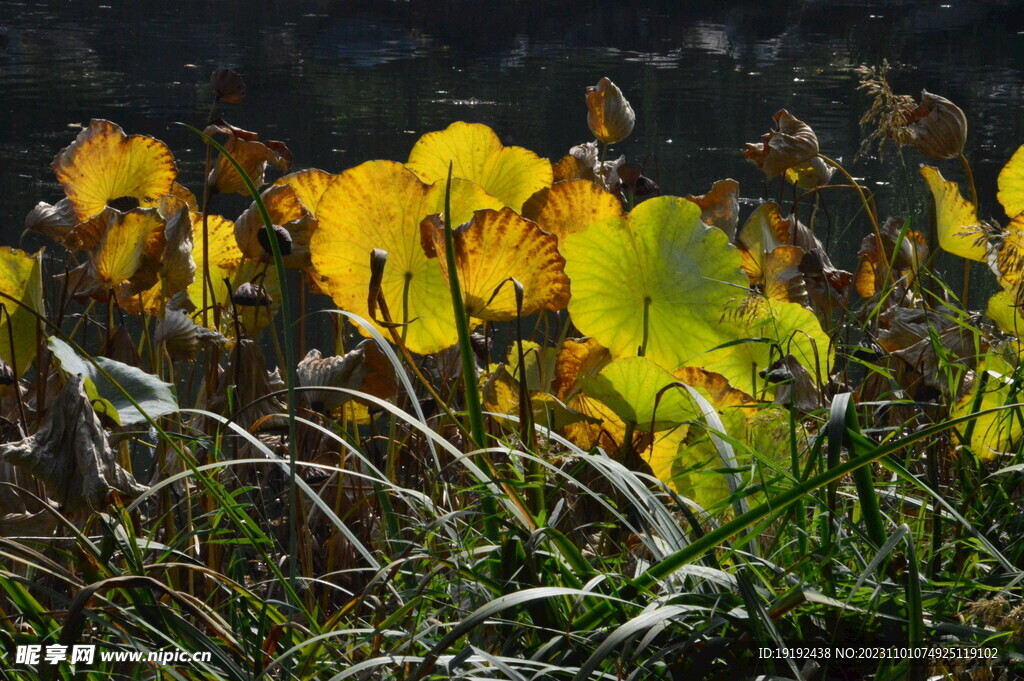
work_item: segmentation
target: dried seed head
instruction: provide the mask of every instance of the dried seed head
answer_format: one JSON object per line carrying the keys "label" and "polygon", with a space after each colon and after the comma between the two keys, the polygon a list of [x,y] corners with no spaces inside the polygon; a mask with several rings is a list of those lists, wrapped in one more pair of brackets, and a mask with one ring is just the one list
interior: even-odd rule
{"label": "dried seed head", "polygon": [[272,300],[264,286],[255,284],[251,282],[246,282],[238,287],[232,296],[232,300],[235,305],[252,307],[259,306],[269,306]]}
{"label": "dried seed head", "polygon": [[[279,225],[272,225],[279,250],[282,256],[287,256],[291,254],[292,250],[292,238],[287,229]],[[266,228],[261,228],[257,233],[257,239],[260,245],[268,255],[272,255],[272,250],[270,241]]]}
{"label": "dried seed head", "polygon": [[217,69],[211,74],[210,83],[214,90],[218,99],[228,103],[237,104],[244,100],[246,92],[246,86],[244,81],[240,75],[232,69],[222,67]]}

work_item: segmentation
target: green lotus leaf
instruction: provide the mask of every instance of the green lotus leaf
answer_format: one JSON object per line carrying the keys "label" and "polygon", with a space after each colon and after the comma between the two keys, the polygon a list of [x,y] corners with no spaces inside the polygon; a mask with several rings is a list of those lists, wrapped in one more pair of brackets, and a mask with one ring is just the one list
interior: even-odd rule
{"label": "green lotus leaf", "polygon": [[[145,420],[144,414],[154,419],[179,410],[173,391],[173,386],[138,368],[104,357],[94,357],[95,361],[106,374],[101,373],[97,366],[79,356],[70,345],[55,337],[49,337],[47,345],[59,362],[64,373],[82,376],[86,385],[86,390],[98,413],[105,413],[120,425],[137,423]],[[134,406],[125,393],[132,396],[142,412]]]}
{"label": "green lotus leaf", "polygon": [[727,316],[740,325],[733,338],[734,343],[710,352],[692,363],[724,375],[735,388],[754,395],[764,386],[757,373],[770,366],[772,362],[786,355],[793,355],[808,372],[823,384],[827,382],[832,355],[830,338],[822,329],[820,323],[814,313],[796,303],[774,301],[753,295],[741,301],[733,301]]}
{"label": "green lotus leaf", "polygon": [[645,306],[648,319],[646,356],[661,366],[674,369],[734,337],[735,325],[722,318],[727,302],[745,294],[747,281],[740,269],[740,255],[720,229],[709,227],[700,220],[701,210],[696,204],[681,198],[667,196],[650,199],[637,206],[627,218],[609,218],[595,222],[583,231],[566,237],[560,248],[567,261],[565,269],[571,281],[571,297],[568,307],[574,324],[581,332],[596,339],[617,357],[636,355],[645,338]]}
{"label": "green lotus leaf", "polygon": [[[1021,387],[1020,345],[1015,342],[990,347],[979,363],[971,389],[954,408],[951,418],[956,418],[987,410],[1024,402]],[[973,421],[969,445],[977,456],[984,461],[992,460],[1004,454],[1011,454],[1017,451],[1024,435],[1019,408],[1001,410],[980,416]],[[964,425],[959,428],[966,434],[968,427]]]}
{"label": "green lotus leaf", "polygon": [[23,304],[20,305],[8,299],[0,300],[6,311],[0,318],[0,357],[16,370],[19,378],[35,360],[36,352],[38,320],[31,310],[42,313],[41,251],[33,255],[4,246],[0,251],[0,292]]}
{"label": "green lotus leaf", "polygon": [[698,417],[699,413],[693,404],[692,399],[682,386],[665,388],[679,382],[672,374],[646,357],[631,357],[616,360],[607,366],[595,377],[583,377],[581,381],[584,393],[608,406],[625,422],[633,424],[640,430],[651,430],[652,424],[655,432],[682,424]]}

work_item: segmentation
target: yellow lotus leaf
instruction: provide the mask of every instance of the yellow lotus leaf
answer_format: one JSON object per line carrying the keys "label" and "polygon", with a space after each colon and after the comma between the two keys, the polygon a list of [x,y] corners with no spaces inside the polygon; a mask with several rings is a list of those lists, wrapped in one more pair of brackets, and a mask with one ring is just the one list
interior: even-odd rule
{"label": "yellow lotus leaf", "polygon": [[175,181],[172,186],[170,193],[172,196],[176,197],[185,203],[191,211],[198,211],[198,204],[195,196],[191,190]]}
{"label": "yellow lotus leaf", "polygon": [[736,240],[742,256],[742,268],[749,278],[751,286],[763,285],[767,255],[779,246],[792,244],[792,222],[781,214],[781,208],[775,202],[766,202],[757,208],[748,218],[744,224]]}
{"label": "yellow lotus leaf", "polygon": [[567,426],[562,432],[570,441],[584,449],[589,449],[599,442],[603,432],[617,433],[616,440],[621,441],[620,435],[625,432],[625,423],[606,406],[582,393],[581,380],[586,376],[595,376],[613,360],[609,351],[593,339],[567,339],[562,342],[555,362],[552,394],[574,410],[592,417],[598,422],[583,422]]}
{"label": "yellow lotus leaf", "polygon": [[422,182],[406,167],[390,161],[369,161],[342,173],[326,189],[316,209],[318,227],[311,240],[311,264],[318,284],[342,308],[369,319],[368,297],[371,280],[370,256],[374,249],[383,249],[388,255],[381,283],[381,291],[394,322],[409,322],[401,331],[410,350],[424,355],[452,346],[457,340],[449,290],[437,260],[428,258],[421,244],[420,223],[431,211],[432,188]]}
{"label": "yellow lotus leaf", "polygon": [[[106,290],[112,289],[137,275],[141,269],[150,270],[154,281],[162,258],[166,239],[164,230],[166,221],[156,208],[138,209],[123,213],[112,208],[105,208],[100,214],[83,223],[70,232],[65,241],[70,250],[85,250],[89,252],[89,270],[99,286]],[[138,291],[144,290],[155,282],[150,281],[148,285],[142,286]]]}
{"label": "yellow lotus leaf", "polygon": [[725,317],[739,324],[739,331],[733,331],[730,341],[745,340],[713,351],[695,359],[691,364],[722,374],[736,388],[752,395],[764,386],[757,374],[782,356],[793,355],[804,368],[822,384],[827,383],[832,354],[830,338],[822,329],[820,323],[814,313],[796,303],[772,301],[760,296],[750,296],[741,301],[734,301]]}
{"label": "yellow lotus leaf", "polygon": [[[1016,342],[992,346],[984,355],[978,365],[971,388],[958,404],[950,416],[956,418],[987,410],[1024,402],[1021,391],[1019,346]],[[981,416],[975,419],[969,445],[981,460],[988,461],[1000,456],[1014,454],[1019,447],[1024,430],[1021,425],[1020,408],[1005,409]],[[962,433],[968,428],[965,424],[957,427]]]}
{"label": "yellow lotus leaf", "polygon": [[571,280],[572,294],[568,307],[576,327],[609,349],[614,357],[634,356],[647,340],[646,355],[663,367],[674,369],[732,338],[733,325],[722,319],[725,305],[749,288],[740,267],[740,256],[723,232],[700,221],[700,208],[688,200],[663,195],[638,204],[627,218],[610,218],[594,222],[586,230],[566,237],[560,248],[566,259],[566,273]]}
{"label": "yellow lotus leaf", "polygon": [[583,162],[578,158],[569,153],[552,166],[553,176],[553,182],[556,183],[570,180],[583,179],[588,179],[593,176],[593,171],[592,167],[585,166]]}
{"label": "yellow lotus leaf", "polygon": [[[546,392],[551,389],[555,376],[555,368],[558,356],[557,347],[544,346],[532,341],[523,341],[524,362],[527,385],[531,392]],[[517,343],[512,343],[504,363],[509,375],[518,381],[520,378],[519,355]]]}
{"label": "yellow lotus leaf", "polygon": [[1002,331],[1019,339],[1024,337],[1024,317],[1021,313],[1021,309],[1024,305],[1024,297],[1020,296],[1023,292],[1018,286],[1008,290],[1003,290],[997,293],[990,298],[986,308],[986,316],[994,322]]}
{"label": "yellow lotus leaf", "polygon": [[[557,238],[545,232],[535,223],[525,219],[509,208],[503,208],[499,211],[489,209],[477,211],[471,221],[453,232],[457,270],[468,315],[489,321],[508,321],[516,318],[517,312],[514,287],[507,279],[514,278],[522,285],[524,294],[522,315],[526,316],[544,309],[557,311],[564,309],[569,297],[569,281],[564,272],[565,259],[559,254]],[[423,222],[423,245],[428,255],[439,259],[446,282],[448,273],[445,252],[444,228],[438,218]]]}
{"label": "yellow lotus leaf", "polygon": [[307,210],[314,212],[324,191],[336,175],[314,168],[310,168],[283,176],[276,181],[274,185],[288,185],[293,189],[298,199]]}
{"label": "yellow lotus leaf", "polygon": [[986,260],[988,245],[988,233],[978,218],[976,206],[962,197],[959,189],[955,182],[945,180],[937,168],[921,165],[920,172],[927,182],[934,198],[936,214],[938,238],[940,247],[949,252],[964,258],[982,262]]}
{"label": "yellow lotus leaf", "polygon": [[735,235],[739,219],[739,183],[731,179],[716,181],[708,193],[700,196],[689,195],[684,197],[701,207],[701,220],[709,225],[717,227],[728,235],[731,240]]}
{"label": "yellow lotus leaf", "polygon": [[542,189],[532,196],[523,206],[522,213],[524,217],[538,223],[542,229],[562,239],[566,236],[582,231],[593,221],[613,217],[622,218],[624,215],[620,201],[616,197],[592,182],[585,180],[572,180],[556,183],[549,188]]}
{"label": "yellow lotus leaf", "polygon": [[887,282],[902,280],[907,287],[913,282],[928,256],[927,240],[922,233],[910,230],[903,232],[903,221],[891,217],[880,229],[884,253],[880,253],[878,248],[879,242],[877,235],[868,234],[862,241],[858,255],[858,267],[854,276],[854,282],[859,295],[867,300],[877,292],[885,289]]}
{"label": "yellow lotus leaf", "polygon": [[552,184],[552,169],[549,161],[522,147],[505,147],[493,130],[484,125],[456,121],[444,130],[425,134],[414,145],[406,165],[425,183],[433,183],[447,178],[450,161],[453,165],[452,176],[475,182],[505,205],[519,211],[525,201],[537,191]]}
{"label": "yellow lotus leaf", "polygon": [[7,247],[0,247],[0,292],[27,306],[28,310],[11,300],[5,298],[0,301],[6,312],[0,318],[0,357],[12,367],[19,379],[32,363],[36,355],[38,320],[30,310],[43,314],[42,298],[41,251],[33,255]]}
{"label": "yellow lotus leaf", "polygon": [[139,313],[143,310],[154,315],[160,315],[166,300],[187,288],[195,280],[196,266],[192,256],[193,242],[191,212],[185,200],[173,194],[167,194],[161,201],[159,210],[166,223],[164,231],[166,244],[159,266],[157,283],[140,294],[141,300],[133,297],[131,303],[126,310],[132,313]]}
{"label": "yellow lotus leaf", "polygon": [[[206,316],[207,326],[228,335],[234,335],[235,331],[232,315],[232,309],[237,311],[242,332],[255,336],[273,319],[281,298],[276,269],[256,261],[244,260],[235,240],[233,222],[217,215],[207,215],[207,225],[210,287],[206,290],[205,301],[208,311]],[[204,255],[203,222],[201,215],[193,213],[191,217],[194,243],[193,256],[196,267],[195,279],[188,287],[188,296],[198,311],[194,316],[196,322],[202,325],[204,297],[203,285]],[[272,300],[270,307],[232,306],[231,295],[240,285],[258,278]],[[214,323],[219,318],[219,325]]]}
{"label": "yellow lotus leaf", "polygon": [[1017,215],[1007,226],[996,259],[995,268],[1001,284],[1004,288],[1014,286],[1020,286],[1024,279],[1024,213]]}
{"label": "yellow lotus leaf", "polygon": [[[267,140],[259,141],[259,134],[241,129],[220,120],[213,123],[204,130],[205,135],[211,136],[221,134],[227,136],[221,146],[241,165],[247,175],[258,189],[265,183],[264,177],[267,166],[272,163],[283,171],[287,171],[291,164],[292,154],[283,142]],[[249,191],[235,167],[220,153],[207,178],[207,184],[213,191],[224,194],[233,193],[248,195]]]}
{"label": "yellow lotus leaf", "polygon": [[62,185],[81,222],[102,212],[110,202],[127,197],[136,200],[134,205],[151,205],[162,196],[171,192],[178,172],[172,154],[164,143],[152,137],[137,135],[127,136],[117,124],[104,120],[93,120],[88,127],[83,129],[74,142],[59,153],[52,164],[58,180]]}
{"label": "yellow lotus leaf", "polygon": [[[301,202],[293,186],[289,184],[275,184],[262,192],[261,196],[273,225],[285,229],[288,238],[277,237],[285,268],[303,268],[309,265],[309,242],[316,225],[312,212]],[[271,252],[263,244],[270,245],[261,215],[254,202],[235,222],[234,228],[236,241],[244,258],[270,263],[273,259]]]}
{"label": "yellow lotus leaf", "polygon": [[[504,207],[501,201],[490,195],[474,182],[456,178],[452,178],[450,200],[452,212],[451,223],[457,227],[463,225],[472,219],[475,211],[486,209],[498,210]],[[425,215],[436,214],[443,214],[445,207],[445,200],[447,184],[447,180],[441,180],[432,184],[424,207]]]}
{"label": "yellow lotus leaf", "polygon": [[804,250],[796,246],[778,246],[766,256],[763,287],[765,297],[774,301],[797,303],[804,306],[808,303],[808,294],[804,277],[799,267],[804,255]]}
{"label": "yellow lotus leaf", "polygon": [[997,179],[998,193],[997,198],[1003,206],[1009,218],[1015,218],[1024,211],[1024,146],[1021,146],[1002,169]]}
{"label": "yellow lotus leaf", "polygon": [[[500,366],[492,372],[482,387],[481,394],[485,409],[493,414],[519,416],[520,396],[519,384],[506,367]],[[559,430],[581,422],[600,423],[597,419],[572,409],[550,394],[541,392],[531,393],[531,410],[534,423],[555,430]]]}

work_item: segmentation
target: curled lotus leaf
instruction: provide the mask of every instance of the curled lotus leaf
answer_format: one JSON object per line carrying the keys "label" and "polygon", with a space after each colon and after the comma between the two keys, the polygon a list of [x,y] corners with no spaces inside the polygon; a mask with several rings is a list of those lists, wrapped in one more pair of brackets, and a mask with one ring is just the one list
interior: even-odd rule
{"label": "curled lotus leaf", "polygon": [[[338,388],[361,391],[383,399],[390,398],[398,392],[393,368],[373,339],[365,339],[354,349],[342,356],[323,357],[319,350],[312,349],[296,368],[299,384],[305,388],[315,387]],[[336,390],[303,390],[303,400],[315,410],[332,412],[354,397]]]}
{"label": "curled lotus leaf", "polygon": [[[523,286],[522,316],[526,316],[545,309],[558,311],[565,308],[569,295],[569,281],[564,272],[565,260],[558,252],[557,237],[543,231],[535,222],[524,219],[508,207],[497,211],[490,209],[476,211],[471,221],[453,231],[456,266],[467,312],[470,316],[489,321],[508,321],[517,318],[517,306],[514,288],[508,280],[513,278]],[[443,223],[438,217],[432,216],[422,223],[424,249],[428,256],[439,258],[446,282],[448,274]]]}
{"label": "curled lotus leaf", "polygon": [[740,268],[740,255],[721,230],[705,225],[700,219],[700,207],[685,199],[665,196],[650,199],[638,205],[626,218],[610,218],[594,222],[584,231],[567,237],[561,246],[573,292],[568,307],[577,328],[609,349],[614,357],[636,355],[647,339],[646,355],[662,366],[674,369],[732,338],[729,325],[721,322],[726,304],[748,287]]}
{"label": "curled lotus leaf", "polygon": [[832,356],[831,341],[813,312],[796,303],[772,301],[762,296],[751,295],[741,301],[733,301],[723,317],[735,324],[730,341],[736,341],[725,347],[718,348],[697,359],[692,363],[725,376],[734,387],[755,396],[763,385],[756,378],[759,372],[770,367],[775,360],[787,355],[793,355],[820,385],[824,385],[828,380]]}
{"label": "curled lotus leaf", "polygon": [[138,484],[132,474],[120,466],[116,450],[112,448],[86,393],[81,376],[67,376],[66,384],[48,410],[37,433],[21,441],[0,446],[0,456],[43,482],[49,495],[72,514],[82,514],[101,509],[107,504],[114,493],[131,498],[145,491],[146,487]]}
{"label": "curled lotus leaf", "polygon": [[452,166],[452,177],[476,182],[489,194],[516,211],[521,210],[524,202],[537,191],[552,184],[552,169],[549,161],[524,148],[513,146],[505,147],[492,129],[484,125],[456,121],[444,130],[425,134],[416,143],[410,153],[407,165],[423,182],[430,184],[447,178],[450,162]]}
{"label": "curled lotus leaf", "polygon": [[760,206],[748,217],[736,239],[736,243],[742,254],[742,268],[749,278],[751,286],[757,286],[763,284],[767,255],[777,247],[793,244],[792,221],[782,215],[780,206],[774,202],[766,202]]}
{"label": "curled lotus leaf", "polygon": [[809,302],[807,286],[800,265],[803,260],[805,253],[803,249],[796,246],[779,246],[768,253],[765,259],[763,279],[762,284],[765,297],[772,301],[791,302],[806,306]]}
{"label": "curled lotus leaf", "polygon": [[220,347],[226,344],[227,340],[223,335],[199,325],[187,314],[180,310],[168,309],[156,327],[154,338],[157,344],[164,347],[172,360],[191,362],[195,361],[197,354],[201,347]]}
{"label": "curled lotus leaf", "polygon": [[1021,145],[1000,172],[997,181],[998,191],[997,198],[1004,208],[1008,217],[1012,219],[1024,212],[1024,145]]}
{"label": "curled lotus leaf", "polygon": [[989,231],[978,218],[976,206],[962,197],[959,189],[955,182],[945,180],[938,169],[923,164],[919,170],[927,182],[934,198],[939,246],[948,252],[970,260],[986,262],[989,246]]}
{"label": "curled lotus leaf", "polygon": [[96,119],[81,131],[76,140],[57,155],[52,166],[79,220],[84,221],[102,212],[110,203],[132,198],[134,205],[151,206],[166,194],[171,193],[178,172],[172,154],[164,143],[154,138],[140,135],[127,136],[120,127],[109,121]]}
{"label": "curled lotus leaf", "polygon": [[[485,409],[493,414],[499,415],[518,416],[520,407],[520,384],[506,366],[498,366],[488,377],[481,389],[481,395]],[[571,408],[549,393],[531,391],[530,401],[534,422],[554,430],[562,430],[580,423],[600,424],[599,420]]]}
{"label": "curled lotus leaf", "polygon": [[567,154],[557,162],[552,165],[554,183],[579,179],[594,180],[592,166],[587,166],[578,158],[571,154]]}
{"label": "curled lotus leaf", "polygon": [[615,360],[603,368],[596,377],[582,377],[582,387],[585,394],[605,404],[625,422],[634,425],[637,429],[656,432],[680,425],[699,416],[690,396],[682,386],[676,386],[677,379],[669,372],[645,357],[628,357]]}
{"label": "curled lotus leaf", "polygon": [[739,183],[731,179],[724,179],[714,183],[710,191],[701,196],[687,195],[687,200],[691,201],[701,208],[701,220],[706,224],[717,227],[727,234],[731,240],[735,236],[739,219]]}
{"label": "curled lotus leaf", "polygon": [[192,256],[193,244],[190,210],[186,200],[169,193],[160,201],[159,212],[166,222],[164,231],[166,244],[158,272],[158,281],[152,286],[127,302],[126,311],[137,313],[143,310],[159,317],[167,300],[178,293],[184,292],[194,280],[196,275],[195,263]]}
{"label": "curled lotus leaf", "polygon": [[909,124],[898,132],[897,136],[901,143],[910,143],[929,158],[940,160],[956,158],[962,153],[966,140],[968,127],[966,115],[958,106],[948,99],[923,90],[919,105],[911,111]]}
{"label": "curled lotus leaf", "polygon": [[[309,264],[309,244],[312,233],[316,227],[316,221],[311,211],[303,204],[293,186],[287,183],[273,185],[262,192],[261,196],[273,225],[285,230],[290,240],[286,249],[282,248],[283,265],[287,268],[306,268]],[[271,253],[263,244],[267,237],[265,228],[258,206],[254,203],[241,214],[234,224],[235,237],[242,255],[248,259],[270,263],[273,259]]]}
{"label": "curled lotus leaf", "polygon": [[[221,146],[242,166],[246,174],[257,188],[263,185],[268,164],[273,164],[283,171],[287,171],[291,164],[292,154],[283,142],[268,140],[260,141],[257,133],[241,129],[231,125],[221,119],[210,124],[203,132],[208,136],[220,134],[227,137]],[[223,194],[236,193],[248,195],[249,191],[235,167],[220,153],[207,178],[207,185],[213,190]]]}
{"label": "curled lotus leaf", "polygon": [[762,170],[769,180],[783,174],[787,169],[808,164],[819,152],[818,140],[810,126],[793,116],[783,108],[772,117],[778,127],[763,135],[760,143],[747,143],[744,156]]}
{"label": "curled lotus leaf", "polygon": [[39,202],[25,218],[25,229],[47,237],[58,242],[63,241],[67,234],[77,225],[79,221],[73,205],[69,199],[65,198],[52,205],[45,202]]}
{"label": "curled lotus leaf", "polygon": [[86,250],[89,255],[89,273],[99,287],[105,291],[118,288],[127,281],[134,279],[132,290],[126,294],[131,296],[148,288],[155,283],[166,243],[166,221],[157,208],[138,208],[125,213],[108,207],[97,215],[82,223],[68,234],[64,244],[71,250]]}
{"label": "curled lotus leaf", "polygon": [[619,199],[592,182],[585,180],[571,180],[556,183],[549,188],[542,189],[532,196],[523,206],[522,216],[535,222],[544,230],[562,239],[566,236],[582,231],[593,221],[613,217],[625,217]]}
{"label": "curled lotus leaf", "polygon": [[587,123],[591,131],[598,140],[605,144],[614,144],[622,141],[628,137],[632,131],[635,123],[635,114],[631,106],[618,87],[608,77],[602,77],[596,86],[587,87],[585,91],[585,99],[588,111]]}
{"label": "curled lotus leaf", "polygon": [[820,156],[815,156],[808,161],[786,169],[785,174],[786,180],[799,188],[809,190],[828,184],[834,173],[834,167],[828,164]]}
{"label": "curled lotus leaf", "polygon": [[855,287],[862,298],[867,299],[885,288],[887,280],[902,280],[908,285],[913,282],[928,256],[927,240],[921,233],[909,230],[903,233],[901,220],[889,218],[880,230],[884,254],[878,252],[878,238],[872,234],[865,237],[862,241],[858,256],[859,263],[854,278]]}
{"label": "curled lotus leaf", "polygon": [[38,342],[38,320],[34,313],[43,314],[41,262],[42,251],[32,254],[7,247],[0,247],[0,292],[14,300],[0,300],[5,312],[0,318],[0,347],[0,358],[15,370],[15,377],[20,378],[35,359]]}

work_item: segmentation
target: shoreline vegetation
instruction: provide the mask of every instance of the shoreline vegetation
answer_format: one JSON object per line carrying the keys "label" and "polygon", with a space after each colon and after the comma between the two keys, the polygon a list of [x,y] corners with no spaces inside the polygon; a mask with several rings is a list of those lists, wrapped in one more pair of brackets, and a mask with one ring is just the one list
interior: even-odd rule
{"label": "shoreline vegetation", "polygon": [[[583,109],[592,138],[554,162],[523,147],[504,146],[490,127],[461,121],[419,138],[405,163],[373,159],[339,173],[294,168],[288,146],[227,123],[220,113],[246,99],[246,83],[231,68],[213,72],[211,116],[203,129],[188,127],[205,145],[204,184],[197,192],[179,184],[174,154],[162,141],[94,119],[51,165],[66,195],[31,211],[25,228],[54,242],[43,254],[0,247],[0,635],[3,679],[600,679],[1011,680],[1024,673],[1021,345],[1024,268],[1024,145],[998,175],[998,206],[981,206],[964,146],[969,116],[947,98],[893,93],[886,64],[858,71],[870,100],[863,147],[922,156],[920,190],[933,196],[929,214],[891,216],[829,150],[820,149],[811,112],[777,111],[771,129],[744,151],[778,199],[741,212],[739,183],[719,178],[704,195],[665,196],[641,165],[610,150],[632,134],[638,111],[607,77],[586,89]],[[854,272],[836,269],[816,232],[828,217],[821,196],[837,192],[855,195],[861,209],[851,223],[863,236]],[[103,655],[86,664],[19,658],[27,645],[146,654]],[[963,260],[963,282],[943,282],[932,267],[940,250]],[[220,196],[251,196],[252,205],[238,216],[218,214]],[[991,270],[997,293],[969,289],[971,267]],[[316,319],[329,320],[329,339],[310,330]],[[850,649],[897,651],[849,658]]]}

